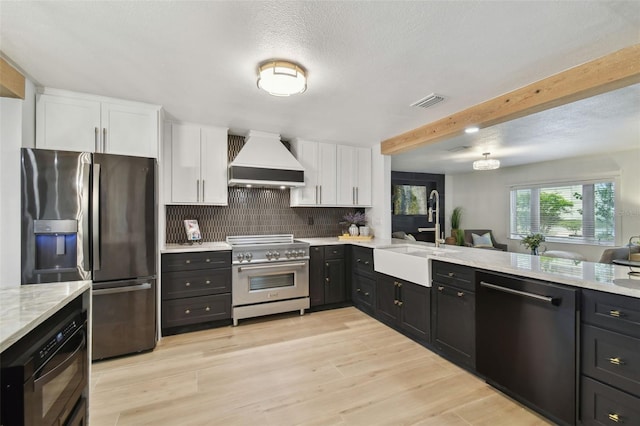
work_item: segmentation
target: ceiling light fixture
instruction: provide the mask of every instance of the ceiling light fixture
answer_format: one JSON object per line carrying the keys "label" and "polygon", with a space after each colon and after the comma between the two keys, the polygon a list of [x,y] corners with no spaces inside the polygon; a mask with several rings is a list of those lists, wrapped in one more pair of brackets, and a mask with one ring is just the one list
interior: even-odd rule
{"label": "ceiling light fixture", "polygon": [[475,126],[471,126],[473,127],[469,127],[465,128],[465,133],[470,134],[477,133],[479,131],[479,127]]}
{"label": "ceiling light fixture", "polygon": [[490,159],[486,158],[491,154],[487,152],[482,154],[485,158],[481,160],[474,161],[473,166],[473,170],[494,170],[500,168],[500,161],[495,159]]}
{"label": "ceiling light fixture", "polygon": [[307,87],[306,80],[306,71],[300,66],[292,62],[278,60],[276,61],[269,61],[262,64],[258,67],[258,74],[257,87],[263,90],[274,96],[287,96],[305,92]]}

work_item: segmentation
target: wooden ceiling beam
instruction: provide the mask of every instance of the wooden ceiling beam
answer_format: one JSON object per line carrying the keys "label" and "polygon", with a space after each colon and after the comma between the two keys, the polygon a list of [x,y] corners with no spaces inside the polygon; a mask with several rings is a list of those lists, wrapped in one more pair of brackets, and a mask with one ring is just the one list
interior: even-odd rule
{"label": "wooden ceiling beam", "polygon": [[7,97],[24,99],[25,95],[25,77],[17,70],[2,58],[0,58],[0,97]]}
{"label": "wooden ceiling beam", "polygon": [[640,43],[567,70],[495,98],[431,123],[383,141],[381,147],[381,153],[387,155],[399,154],[421,146],[432,144],[462,134],[466,127],[473,126],[484,128],[596,95],[640,82]]}

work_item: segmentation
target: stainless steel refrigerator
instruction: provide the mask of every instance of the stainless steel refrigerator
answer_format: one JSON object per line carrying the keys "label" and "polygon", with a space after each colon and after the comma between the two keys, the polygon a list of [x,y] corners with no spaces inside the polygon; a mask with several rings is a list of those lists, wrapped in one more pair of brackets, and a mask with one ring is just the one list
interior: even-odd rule
{"label": "stainless steel refrigerator", "polygon": [[22,284],[45,284],[51,282],[93,279],[93,333],[92,356],[94,360],[152,349],[156,343],[156,235],[157,225],[156,202],[156,159],[113,155],[33,149],[22,149],[21,163],[22,239]]}

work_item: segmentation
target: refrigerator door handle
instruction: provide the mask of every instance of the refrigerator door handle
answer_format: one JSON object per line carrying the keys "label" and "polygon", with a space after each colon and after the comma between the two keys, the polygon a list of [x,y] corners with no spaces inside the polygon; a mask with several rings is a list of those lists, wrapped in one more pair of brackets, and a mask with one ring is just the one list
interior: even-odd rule
{"label": "refrigerator door handle", "polygon": [[101,289],[93,290],[92,293],[94,295],[101,295],[123,293],[136,291],[147,290],[151,289],[151,283],[146,282],[141,284],[130,286],[109,288],[105,289]]}
{"label": "refrigerator door handle", "polygon": [[[89,253],[90,253],[89,230],[89,202],[88,198],[89,194],[91,170],[91,165],[88,163],[84,163],[82,172],[83,198],[82,229],[79,231],[82,232],[82,257],[83,255],[82,263],[83,263],[82,267],[84,271],[90,273],[91,269],[91,265]],[[97,134],[97,127],[96,132]]]}
{"label": "refrigerator door handle", "polygon": [[101,269],[100,254],[100,184],[101,170],[99,164],[94,164],[93,186],[92,197],[92,227],[93,233],[92,237],[93,251],[93,270],[97,271]]}

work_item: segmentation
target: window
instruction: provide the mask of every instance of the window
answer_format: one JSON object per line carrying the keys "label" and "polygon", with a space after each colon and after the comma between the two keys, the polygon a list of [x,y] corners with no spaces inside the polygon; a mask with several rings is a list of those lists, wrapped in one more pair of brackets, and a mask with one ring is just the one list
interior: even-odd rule
{"label": "window", "polygon": [[518,238],[531,233],[542,233],[549,241],[610,245],[615,244],[615,184],[612,179],[597,181],[515,187],[511,189],[511,207],[510,211],[511,225],[511,238]]}

